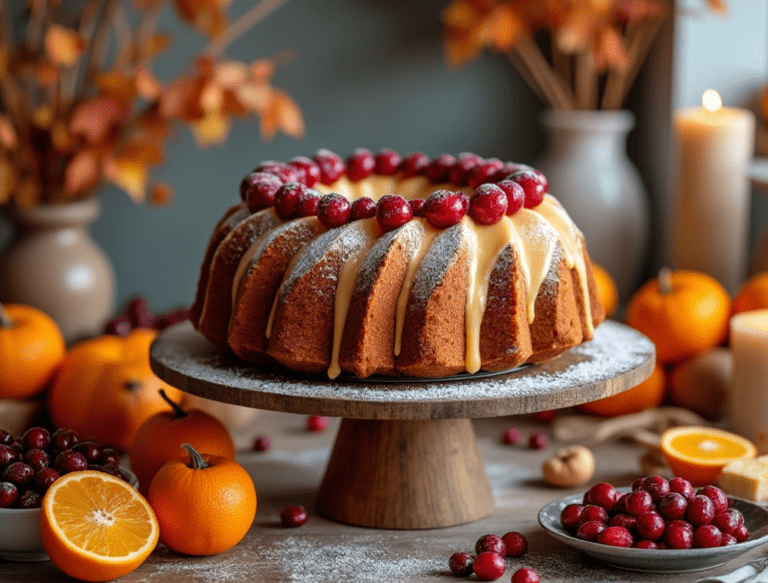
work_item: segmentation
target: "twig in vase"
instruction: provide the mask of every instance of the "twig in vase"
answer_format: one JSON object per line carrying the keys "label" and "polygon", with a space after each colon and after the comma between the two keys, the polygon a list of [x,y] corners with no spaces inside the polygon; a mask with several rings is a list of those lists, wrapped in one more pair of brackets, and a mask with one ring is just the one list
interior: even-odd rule
{"label": "twig in vase", "polygon": [[576,76],[575,80],[576,86],[577,105],[579,109],[586,110],[596,109],[598,105],[598,74],[591,51],[587,49],[579,53],[576,58]]}
{"label": "twig in vase", "polygon": [[546,59],[532,37],[525,36],[512,48],[525,63],[531,75],[536,81],[551,106],[558,109],[574,109],[576,102],[576,98],[571,90]]}
{"label": "twig in vase", "polygon": [[227,27],[227,29],[213,39],[204,48],[200,54],[211,56],[219,56],[230,45],[241,36],[288,1],[289,0],[263,0],[255,5]]}
{"label": "twig in vase", "polygon": [[113,68],[119,71],[125,69],[130,64],[133,52],[133,36],[131,26],[122,5],[118,5],[113,21],[116,40],[117,43],[116,52],[113,64]]}

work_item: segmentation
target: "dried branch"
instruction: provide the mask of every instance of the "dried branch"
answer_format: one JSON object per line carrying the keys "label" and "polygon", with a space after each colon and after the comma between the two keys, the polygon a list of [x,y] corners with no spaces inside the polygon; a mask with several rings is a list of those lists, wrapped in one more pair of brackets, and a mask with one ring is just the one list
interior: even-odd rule
{"label": "dried branch", "polygon": [[118,4],[114,14],[113,21],[117,46],[115,57],[113,64],[114,69],[120,71],[126,69],[131,62],[134,52],[133,33],[131,25],[121,4]]}
{"label": "dried branch", "polygon": [[285,4],[289,0],[262,0],[241,16],[221,33],[209,42],[203,49],[201,53],[212,57],[221,55],[231,44],[253,27]]}

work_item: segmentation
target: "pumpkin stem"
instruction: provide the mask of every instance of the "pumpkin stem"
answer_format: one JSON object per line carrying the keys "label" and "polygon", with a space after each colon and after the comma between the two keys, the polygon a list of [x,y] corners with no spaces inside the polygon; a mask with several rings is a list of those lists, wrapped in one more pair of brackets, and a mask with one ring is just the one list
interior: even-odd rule
{"label": "pumpkin stem", "polygon": [[671,270],[667,267],[662,267],[659,272],[658,276],[659,284],[660,291],[662,295],[668,295],[672,293],[673,289],[672,278],[672,274]]}
{"label": "pumpkin stem", "polygon": [[158,392],[163,399],[170,405],[173,410],[175,415],[175,419],[180,419],[188,416],[188,413],[181,408],[179,404],[178,404],[167,396],[166,392],[161,388]]}
{"label": "pumpkin stem", "polygon": [[13,326],[13,321],[4,309],[1,303],[0,306],[0,328],[7,328]]}
{"label": "pumpkin stem", "polygon": [[138,379],[128,379],[125,383],[125,388],[130,391],[135,391],[141,388],[142,384],[140,380]]}
{"label": "pumpkin stem", "polygon": [[190,456],[192,463],[192,469],[204,469],[210,466],[204,461],[202,457],[190,444],[185,443],[181,445],[187,452]]}

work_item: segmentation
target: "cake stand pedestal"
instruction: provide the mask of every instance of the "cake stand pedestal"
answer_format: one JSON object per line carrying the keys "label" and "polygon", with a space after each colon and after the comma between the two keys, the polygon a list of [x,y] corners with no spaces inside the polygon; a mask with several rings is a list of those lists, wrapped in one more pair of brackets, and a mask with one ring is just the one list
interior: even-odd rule
{"label": "cake stand pedestal", "polygon": [[422,529],[452,526],[477,520],[493,511],[493,497],[478,450],[471,418],[493,417],[567,407],[618,393],[637,385],[652,373],[655,356],[654,346],[642,333],[610,320],[597,327],[594,340],[574,348],[549,362],[500,374],[457,375],[448,379],[370,379],[342,378],[335,380],[251,365],[210,343],[187,322],[162,330],[150,349],[150,362],[155,373],[170,385],[201,397],[256,408],[296,413],[335,416],[343,418],[316,502],[317,511],[333,520],[361,526],[396,529]]}

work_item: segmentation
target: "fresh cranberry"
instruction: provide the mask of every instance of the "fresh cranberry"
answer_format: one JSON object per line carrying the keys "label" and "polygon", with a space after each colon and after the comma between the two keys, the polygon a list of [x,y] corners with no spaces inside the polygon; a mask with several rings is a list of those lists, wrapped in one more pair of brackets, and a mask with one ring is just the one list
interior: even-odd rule
{"label": "fresh cranberry", "polygon": [[298,156],[291,159],[288,163],[288,165],[294,168],[298,174],[298,181],[302,183],[311,189],[316,183],[320,181],[321,175],[320,168],[318,164],[309,158],[301,156]]}
{"label": "fresh cranberry", "polygon": [[292,527],[290,528],[299,527],[308,521],[308,514],[303,506],[288,506],[281,511],[280,516],[281,522],[284,527]]}
{"label": "fresh cranberry", "polygon": [[424,168],[424,175],[433,183],[440,183],[448,180],[448,170],[456,163],[456,159],[452,155],[446,154],[442,154],[431,161],[428,166]]}
{"label": "fresh cranberry", "polygon": [[376,218],[380,226],[386,231],[390,231],[400,227],[412,219],[413,215],[412,209],[406,200],[402,197],[398,195],[385,195],[376,203]]}
{"label": "fresh cranberry", "polygon": [[298,207],[296,213],[296,217],[303,217],[316,216],[318,211],[319,202],[322,196],[320,192],[312,188],[308,188],[305,192],[301,194]]}
{"label": "fresh cranberry", "polygon": [[23,447],[27,450],[36,448],[44,450],[49,448],[51,444],[51,436],[49,431],[41,427],[32,427],[23,433],[22,441]]}
{"label": "fresh cranberry", "polygon": [[371,175],[375,168],[376,164],[374,156],[370,150],[360,148],[354,150],[353,154],[347,158],[346,164],[347,166],[347,175],[349,179],[356,182],[364,179]]}
{"label": "fresh cranberry", "polygon": [[13,435],[9,431],[0,429],[0,444],[5,445],[10,445],[14,440]]}
{"label": "fresh cranberry", "polygon": [[281,162],[267,161],[262,163],[253,170],[254,173],[264,172],[265,173],[273,174],[279,178],[283,183],[292,182],[296,182],[300,180],[300,174],[296,168]]}
{"label": "fresh cranberry", "polygon": [[512,181],[505,180],[497,183],[496,186],[500,188],[505,193],[507,200],[507,206],[506,215],[511,216],[518,212],[524,206],[525,196],[524,190],[520,184]]}
{"label": "fresh cranberry", "polygon": [[552,423],[556,418],[559,414],[560,410],[553,409],[535,412],[530,414],[530,418],[535,422],[542,425],[548,425]]}
{"label": "fresh cranberry", "polygon": [[308,190],[306,186],[298,182],[288,182],[280,187],[276,193],[274,203],[275,210],[279,217],[284,220],[289,220],[297,217],[300,205]]}
{"label": "fresh cranberry", "polygon": [[527,552],[528,548],[528,542],[526,537],[522,533],[516,532],[507,532],[501,539],[506,547],[506,556],[511,557],[517,557]]}
{"label": "fresh cranberry", "polygon": [[510,445],[516,445],[520,441],[521,437],[521,432],[517,427],[513,426],[509,426],[505,428],[502,439],[503,443]]}
{"label": "fresh cranberry", "polygon": [[689,481],[683,478],[675,477],[669,481],[670,492],[678,493],[685,497],[686,501],[690,501],[695,495],[693,487]]}
{"label": "fresh cranberry", "polygon": [[511,583],[540,583],[540,577],[536,571],[530,568],[526,567],[522,567],[516,571],[512,576]]}
{"label": "fresh cranberry", "polygon": [[726,511],[729,507],[728,499],[725,493],[718,487],[712,485],[708,485],[699,489],[696,493],[696,495],[702,495],[708,497],[713,503],[716,514]]}
{"label": "fresh cranberry", "polygon": [[712,521],[712,525],[716,526],[719,530],[725,534],[732,534],[740,526],[744,523],[743,516],[738,510],[730,508],[724,512],[717,513]]}
{"label": "fresh cranberry", "polygon": [[640,515],[653,509],[653,502],[651,494],[644,490],[637,490],[629,494],[626,500],[626,509],[627,513],[637,517]]}
{"label": "fresh cranberry", "polygon": [[277,176],[267,173],[251,173],[245,178],[241,184],[241,189],[245,185],[244,197],[249,209],[252,213],[271,207],[274,203],[275,194],[283,183]]}
{"label": "fresh cranberry", "polygon": [[331,185],[344,175],[346,168],[344,162],[339,156],[327,149],[320,149],[314,154],[313,161],[318,164],[320,171],[320,182],[326,185]]}
{"label": "fresh cranberry", "polygon": [[260,452],[269,450],[271,447],[271,440],[269,437],[261,435],[256,438],[254,442],[254,451]]}
{"label": "fresh cranberry", "polygon": [[34,478],[35,470],[30,466],[23,462],[14,462],[5,468],[2,475],[3,481],[11,482],[17,486],[22,486]]}
{"label": "fresh cranberry", "polygon": [[103,447],[98,461],[102,464],[107,465],[114,465],[116,466],[120,464],[120,456],[118,452],[114,449],[109,447]]}
{"label": "fresh cranberry", "polygon": [[641,486],[645,478],[641,477],[634,480],[631,485],[631,491],[633,492],[640,489]]}
{"label": "fresh cranberry", "polygon": [[[144,297],[136,297],[129,302],[126,311],[129,317],[130,322],[133,328],[143,327],[146,328],[153,328],[155,323],[155,319],[149,303]],[[47,449],[47,447],[43,447],[42,449]]]}
{"label": "fresh cranberry", "polygon": [[674,526],[675,527],[683,527],[689,529],[692,533],[695,527],[687,521],[683,519],[674,519],[667,522],[667,528]]}
{"label": "fresh cranberry", "polygon": [[413,213],[413,216],[418,217],[424,217],[424,207],[425,203],[424,199],[416,198],[417,199],[412,199],[408,201]]}
{"label": "fresh cranberry", "polygon": [[400,166],[400,170],[404,178],[408,178],[421,175],[430,162],[429,158],[424,153],[416,152],[408,155],[402,162]]}
{"label": "fresh cranberry", "polygon": [[9,508],[13,506],[17,500],[19,495],[17,486],[12,483],[3,480],[0,484],[0,508]]}
{"label": "fresh cranberry", "polygon": [[355,221],[357,220],[371,218],[375,216],[376,203],[368,197],[362,197],[355,200],[351,203],[350,221]]}
{"label": "fresh cranberry", "polygon": [[17,508],[23,509],[40,508],[42,504],[42,496],[33,490],[28,490],[20,496],[17,502]]}
{"label": "fresh cranberry", "polygon": [[640,539],[632,545],[634,548],[649,549],[658,549],[659,547],[656,542],[644,539]]}
{"label": "fresh cranberry", "polygon": [[482,184],[474,190],[470,198],[469,214],[475,222],[485,225],[493,224],[499,221],[506,213],[508,204],[506,193],[496,185],[492,184]]}
{"label": "fresh cranberry", "polygon": [[741,524],[740,526],[736,528],[732,534],[735,538],[738,543],[746,541],[749,537],[749,532],[745,524]]}
{"label": "fresh cranberry", "polygon": [[50,463],[49,457],[46,451],[39,449],[30,449],[24,455],[24,462],[31,466],[36,471],[48,467]]}
{"label": "fresh cranberry", "polygon": [[533,170],[533,168],[527,165],[513,162],[507,162],[492,175],[489,177],[489,181],[496,183],[505,180],[514,173],[524,170]]}
{"label": "fresh cranberry", "polygon": [[453,576],[460,577],[469,577],[473,572],[473,559],[471,555],[465,552],[456,552],[449,559],[449,567]]}
{"label": "fresh cranberry", "polygon": [[546,434],[541,432],[533,432],[529,437],[529,447],[532,449],[542,449],[548,445],[548,439]]}
{"label": "fresh cranberry", "polygon": [[622,526],[631,532],[636,530],[637,524],[637,518],[631,515],[624,513],[619,513],[612,516],[608,522],[608,526]]}
{"label": "fresh cranberry", "polygon": [[327,417],[315,415],[312,415],[307,418],[307,429],[312,432],[321,432],[326,430],[329,425],[329,421]]}
{"label": "fresh cranberry", "polygon": [[664,536],[664,544],[666,548],[675,549],[690,549],[693,545],[693,533],[692,529],[685,526],[676,521],[676,524],[668,524]]}
{"label": "fresh cranberry", "polygon": [[424,206],[424,215],[429,223],[436,228],[446,228],[456,224],[463,218],[469,206],[465,206],[461,193],[441,189],[433,192],[426,200]]}
{"label": "fresh cranberry", "polygon": [[610,513],[614,508],[621,494],[610,483],[597,483],[590,488],[588,492],[588,498],[590,503],[601,507]]}
{"label": "fresh cranberry", "polygon": [[73,450],[65,450],[57,455],[54,462],[54,468],[61,474],[78,471],[86,470],[88,467],[88,462],[82,454]]}
{"label": "fresh cranberry", "polygon": [[501,577],[506,570],[506,561],[499,555],[492,552],[484,552],[476,556],[473,565],[473,569],[479,580],[488,581],[496,580]]}
{"label": "fresh cranberry", "polygon": [[711,523],[715,515],[714,504],[709,497],[702,495],[697,495],[689,502],[686,514],[686,520],[695,526],[707,525]]}
{"label": "fresh cranberry", "polygon": [[328,228],[334,228],[339,227],[345,224],[349,221],[351,214],[351,205],[348,199],[341,195],[336,193],[331,193],[323,196],[320,200],[317,210],[317,216],[320,222]]}
{"label": "fresh cranberry", "polygon": [[688,503],[682,494],[675,492],[671,492],[657,501],[657,510],[661,516],[668,520],[678,519],[684,516],[687,508]]}
{"label": "fresh cranberry", "polygon": [[133,326],[127,313],[123,313],[118,315],[108,322],[104,329],[104,333],[110,335],[114,335],[122,337],[126,336],[133,330]]}
{"label": "fresh cranberry", "polygon": [[34,478],[35,484],[39,492],[44,493],[60,476],[58,472],[53,468],[48,467],[40,470],[35,473]]}
{"label": "fresh cranberry", "polygon": [[101,447],[94,441],[85,441],[77,444],[73,449],[83,455],[88,463],[96,463],[100,458],[102,451]]}
{"label": "fresh cranberry", "polygon": [[580,539],[595,542],[599,533],[606,528],[606,524],[601,521],[596,520],[592,521],[586,522],[579,526],[575,536]]}
{"label": "fresh cranberry", "polygon": [[489,182],[490,176],[494,175],[498,170],[504,166],[503,162],[494,158],[486,161],[470,170],[467,175],[467,181],[469,186],[474,189],[485,183]]}
{"label": "fresh cranberry", "polygon": [[499,536],[492,534],[487,534],[482,536],[476,541],[475,550],[476,554],[478,555],[485,552],[493,552],[503,557],[507,556],[507,549],[505,544]]}
{"label": "fresh cranberry", "polygon": [[693,544],[694,548],[709,548],[718,547],[721,545],[722,537],[721,531],[716,527],[710,524],[698,527],[694,532],[693,537]]}
{"label": "fresh cranberry", "polygon": [[608,513],[601,507],[591,504],[587,504],[583,509],[578,522],[579,526],[587,522],[594,521],[606,522],[608,519]]}
{"label": "fresh cranberry", "polygon": [[667,480],[659,476],[650,476],[645,479],[640,487],[640,489],[644,490],[650,493],[654,502],[656,502],[661,498],[670,493],[669,484]]}
{"label": "fresh cranberry", "polygon": [[548,184],[544,175],[537,171],[522,170],[512,175],[509,179],[520,184],[523,188],[525,192],[525,208],[534,208],[543,202],[544,197],[548,190]]}
{"label": "fresh cranberry", "polygon": [[723,533],[721,538],[721,542],[720,546],[728,546],[736,544],[738,542],[735,537],[729,534],[725,533]]}
{"label": "fresh cranberry", "polygon": [[376,174],[381,175],[388,176],[396,174],[399,169],[402,159],[398,153],[392,150],[384,149],[379,152],[375,157],[375,170]]}
{"label": "fresh cranberry", "polygon": [[60,429],[55,430],[51,437],[51,447],[60,451],[74,447],[79,441],[79,436],[74,430],[70,429],[58,428]]}
{"label": "fresh cranberry", "polygon": [[598,543],[619,547],[631,547],[633,541],[632,536],[627,529],[621,526],[609,526],[599,532],[596,539]]}
{"label": "fresh cranberry", "polygon": [[0,466],[6,466],[10,464],[21,459],[20,455],[15,449],[8,445],[0,444]]}
{"label": "fresh cranberry", "polygon": [[626,513],[626,503],[628,496],[629,498],[630,493],[626,493],[622,494],[621,493],[614,507],[614,513]]}
{"label": "fresh cranberry", "polygon": [[463,186],[467,185],[468,173],[475,167],[483,163],[484,159],[475,154],[469,153],[460,154],[453,166],[449,169],[448,174],[449,181],[456,186]]}
{"label": "fresh cranberry", "polygon": [[580,525],[579,520],[583,511],[585,506],[580,504],[569,504],[562,510],[560,520],[563,527],[567,530],[571,531],[577,529]]}
{"label": "fresh cranberry", "polygon": [[657,540],[663,536],[665,529],[665,522],[661,515],[654,511],[650,511],[642,514],[636,517],[636,524],[638,533],[644,538],[651,540]]}

